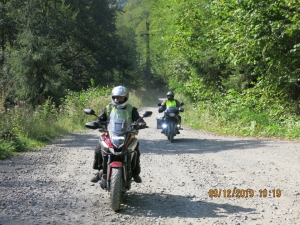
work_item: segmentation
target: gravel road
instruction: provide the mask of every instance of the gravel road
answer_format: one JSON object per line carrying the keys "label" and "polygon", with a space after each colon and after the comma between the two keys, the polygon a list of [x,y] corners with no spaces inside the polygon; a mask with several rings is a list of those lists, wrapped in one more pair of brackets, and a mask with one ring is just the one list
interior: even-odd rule
{"label": "gravel road", "polygon": [[93,172],[92,165],[94,148],[98,139],[99,132],[91,130],[76,134],[72,134],[56,140],[41,150],[26,153],[0,162],[0,225],[35,225],[45,224],[70,225],[117,224],[158,225],[193,224],[300,224],[300,169],[299,165],[300,153],[300,142],[248,138],[224,137],[190,129],[186,127],[175,138],[174,143],[170,143],[165,136],[156,129],[156,122],[157,108],[143,108],[138,111],[150,110],[154,112],[152,117],[145,119],[150,128],[140,131],[138,137],[140,141],[142,176],[143,183],[139,184],[133,183],[132,188],[126,195],[121,209],[117,214],[109,208],[109,194],[101,189],[98,184],[94,184],[89,181]]}

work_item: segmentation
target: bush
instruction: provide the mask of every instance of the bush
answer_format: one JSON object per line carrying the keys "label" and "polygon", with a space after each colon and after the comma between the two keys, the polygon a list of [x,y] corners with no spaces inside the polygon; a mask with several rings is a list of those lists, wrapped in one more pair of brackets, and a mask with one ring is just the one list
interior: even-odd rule
{"label": "bush", "polygon": [[[82,109],[87,108],[93,108],[97,115],[111,100],[111,88],[105,87],[94,87],[80,92],[69,92],[60,106],[56,107],[56,104],[49,99],[42,104],[35,108],[33,108],[25,104],[13,107],[6,112],[1,112],[0,131],[0,158],[4,159],[18,152],[30,150],[38,148],[46,144],[52,139],[68,133],[85,129],[84,125],[86,121],[91,120],[91,117],[87,117]],[[129,102],[137,107],[143,106],[146,104],[150,104],[156,99],[150,91],[140,90],[131,91]]]}

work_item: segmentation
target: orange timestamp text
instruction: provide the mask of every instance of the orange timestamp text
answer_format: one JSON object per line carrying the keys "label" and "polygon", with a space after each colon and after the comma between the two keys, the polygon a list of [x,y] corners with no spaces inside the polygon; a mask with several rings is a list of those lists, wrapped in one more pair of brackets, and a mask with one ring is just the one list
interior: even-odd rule
{"label": "orange timestamp text", "polygon": [[208,194],[209,197],[212,198],[217,198],[221,197],[230,198],[243,198],[262,197],[264,198],[269,197],[277,197],[277,198],[281,197],[281,192],[283,192],[279,189],[270,189],[272,190],[264,189],[260,189],[257,191],[256,191],[253,189],[239,189],[233,188],[235,189],[209,189]]}

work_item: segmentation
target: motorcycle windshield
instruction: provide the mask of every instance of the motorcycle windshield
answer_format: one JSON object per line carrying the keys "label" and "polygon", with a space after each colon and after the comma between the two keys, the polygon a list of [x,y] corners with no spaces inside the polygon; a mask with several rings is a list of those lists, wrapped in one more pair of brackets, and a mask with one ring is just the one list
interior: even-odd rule
{"label": "motorcycle windshield", "polygon": [[130,126],[130,122],[131,122],[130,118],[127,112],[127,110],[115,109],[114,111],[113,109],[110,115],[110,119],[108,125],[108,130],[112,144],[117,148],[121,148],[124,145],[126,137],[126,132]]}
{"label": "motorcycle windshield", "polygon": [[110,115],[110,119],[108,125],[108,131],[109,131],[117,135],[121,135],[122,134],[127,130],[130,125],[129,115],[127,115],[127,110],[117,109],[114,110],[113,109]]}
{"label": "motorcycle windshield", "polygon": [[170,113],[177,113],[178,112],[178,108],[175,106],[171,106],[167,107],[167,112]]}
{"label": "motorcycle windshield", "polygon": [[170,117],[175,117],[178,113],[178,108],[175,106],[169,106],[166,111],[166,115]]}

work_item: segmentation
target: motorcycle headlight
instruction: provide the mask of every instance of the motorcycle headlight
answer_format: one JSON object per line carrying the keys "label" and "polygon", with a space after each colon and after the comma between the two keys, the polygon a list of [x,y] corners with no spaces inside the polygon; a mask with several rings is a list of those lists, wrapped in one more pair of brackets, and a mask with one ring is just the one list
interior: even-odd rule
{"label": "motorcycle headlight", "polygon": [[167,126],[167,124],[162,124],[162,128],[166,128]]}
{"label": "motorcycle headlight", "polygon": [[175,117],[175,113],[170,113],[169,116],[171,117]]}
{"label": "motorcycle headlight", "polygon": [[125,137],[123,136],[113,136],[111,139],[113,145],[117,148],[119,148],[123,146],[125,141]]}

